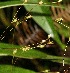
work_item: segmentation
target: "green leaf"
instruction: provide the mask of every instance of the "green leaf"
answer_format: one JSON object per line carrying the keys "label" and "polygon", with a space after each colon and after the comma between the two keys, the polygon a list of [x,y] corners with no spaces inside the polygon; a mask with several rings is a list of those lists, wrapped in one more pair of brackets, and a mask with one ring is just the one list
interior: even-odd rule
{"label": "green leaf", "polygon": [[60,28],[56,28],[58,33],[61,35],[63,35],[65,37],[69,38],[70,36],[70,31],[69,33],[70,30],[63,28],[58,29]]}
{"label": "green leaf", "polygon": [[[23,68],[10,65],[2,65],[1,63],[0,68],[0,73],[42,73],[40,72],[36,72],[31,70],[25,69]],[[57,73],[55,72],[48,72],[48,70],[43,71],[41,72],[43,73]]]}
{"label": "green leaf", "polygon": [[[0,48],[0,54],[3,54],[4,57],[4,55],[7,56],[8,55],[17,57],[22,58],[33,59],[37,58],[42,59],[46,59],[50,60],[54,62],[55,61],[59,63],[62,63],[64,58],[65,60],[65,64],[70,64],[70,58],[63,57],[57,56],[55,56],[49,55],[45,53],[38,50],[32,49],[25,51],[21,50],[20,48],[14,45],[13,44],[13,46],[8,44],[4,44],[4,47]],[[17,50],[17,51],[14,55],[13,52],[16,48]],[[12,49],[11,46],[14,48],[14,46],[15,46],[15,49]],[[5,47],[6,47],[6,48],[5,49]],[[3,49],[2,50],[2,48],[3,48]]]}
{"label": "green leaf", "polygon": [[[66,64],[70,65],[70,59],[64,58],[64,64]],[[56,60],[51,60],[51,61],[59,63],[63,63],[63,61],[58,59],[54,59]]]}
{"label": "green leaf", "polygon": [[7,1],[3,2],[0,2],[0,9],[3,8],[14,6],[16,6],[23,5],[23,1]]}
{"label": "green leaf", "polygon": [[[17,1],[16,0],[4,1],[4,2],[0,2],[0,10],[1,8],[11,7],[11,6],[19,6],[19,5],[30,5],[30,6],[38,5],[39,1],[38,0],[28,0],[28,2],[27,3],[25,3],[25,0],[17,0]],[[42,4],[43,6],[54,6],[54,7],[60,7],[60,6],[58,6],[57,4],[53,4],[50,2],[49,1],[44,1],[44,0],[42,0],[44,2],[44,4]],[[64,8],[64,6],[62,5],[62,8]],[[46,4],[45,3],[46,3]]]}
{"label": "green leaf", "polygon": [[[54,40],[62,47],[63,51],[65,47],[61,42],[61,40],[60,40],[58,35],[55,29],[52,18],[51,17],[51,11],[49,7],[47,5],[47,7],[39,5],[35,6],[25,5],[26,10],[30,12],[30,13],[33,17],[33,18],[42,29],[49,34],[51,34],[51,37],[55,39]],[[35,13],[36,13],[36,14],[35,15]]]}
{"label": "green leaf", "polygon": [[[27,3],[24,3],[24,1],[7,1],[7,2],[2,2],[0,3],[1,8],[4,8],[4,7],[10,7],[10,6],[18,6],[18,5],[24,5],[28,11],[31,11],[41,14],[45,13],[46,14],[46,16],[33,16],[33,18],[39,24],[39,26],[41,26],[47,33],[52,35],[52,36],[56,41],[64,49],[65,46],[61,42],[56,32],[56,31],[53,25],[53,22],[50,16],[47,16],[48,15],[50,14],[49,6],[52,6],[52,4],[49,3],[47,0],[47,5],[46,6],[44,5],[43,6],[38,4],[40,2],[37,0],[35,1],[30,0]],[[29,4],[31,2],[31,3],[38,3],[33,5],[33,4]],[[42,1],[45,2],[45,0]],[[58,38],[58,40],[56,38]],[[50,5],[49,4],[50,4]]]}
{"label": "green leaf", "polygon": [[15,45],[11,44],[4,43],[0,43],[0,50],[1,48],[5,48],[10,49],[8,48],[12,49],[13,47],[13,49],[17,48],[21,48],[22,46]]}
{"label": "green leaf", "polygon": [[36,73],[36,72],[26,69],[23,68],[10,65],[2,65],[1,63],[0,68],[0,73]]}

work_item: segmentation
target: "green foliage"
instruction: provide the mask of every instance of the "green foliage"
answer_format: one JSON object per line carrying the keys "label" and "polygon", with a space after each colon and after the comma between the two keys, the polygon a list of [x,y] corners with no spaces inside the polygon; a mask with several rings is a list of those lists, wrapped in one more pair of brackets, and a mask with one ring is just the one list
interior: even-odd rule
{"label": "green foliage", "polygon": [[19,67],[8,65],[1,65],[0,68],[0,73],[36,73],[36,72],[26,69],[21,68]]}
{"label": "green foliage", "polygon": [[[54,27],[53,21],[52,18],[50,17],[51,12],[50,12],[50,8],[48,6],[46,7],[46,6],[40,6],[40,5],[37,5],[38,6],[24,5],[27,10],[28,11],[32,13],[35,13],[35,14],[31,14],[33,16],[33,19],[38,23],[39,26],[41,27],[42,29],[44,29],[44,31],[46,31],[48,34],[51,34],[51,37],[55,39],[57,43],[62,47],[63,50],[65,46],[61,42],[59,38],[59,37]],[[37,12],[39,15],[36,15]],[[32,8],[33,8],[33,9]],[[32,9],[32,10],[31,10]],[[58,38],[58,39],[57,38]]]}
{"label": "green foliage", "polygon": [[[62,57],[57,56],[49,55],[46,53],[42,52],[38,50],[33,49],[26,51],[24,51],[20,49],[21,47],[22,46],[12,45],[8,44],[0,43],[0,48],[1,46],[0,51],[0,55],[6,54],[4,55],[9,55],[22,58],[33,59],[37,58],[42,59],[49,59],[49,60],[57,62],[62,63],[62,60],[65,59],[65,64],[70,64],[69,62],[70,58]],[[17,52],[13,55],[13,53],[16,48],[17,48]],[[3,44],[4,44],[4,45],[3,46]]]}
{"label": "green foliage", "polygon": [[[14,0],[13,1],[11,0],[10,1],[0,2],[0,15],[1,13],[0,18],[1,17],[5,19],[4,14],[1,14],[3,13],[2,9],[3,10],[2,8],[10,7],[13,6],[17,6],[22,5],[27,9],[25,10],[29,11],[32,16],[32,17],[34,20],[46,33],[51,34],[51,37],[58,43],[62,50],[63,48],[63,51],[65,47],[64,43],[63,45],[59,37],[58,33],[60,34],[64,34],[65,37],[69,37],[70,35],[67,31],[67,30],[63,28],[63,31],[59,30],[59,29],[56,31],[57,28],[54,27],[54,24],[52,19],[51,16],[50,18],[51,14],[50,8],[51,6],[58,7],[64,8],[64,5],[61,6],[63,7],[59,6],[55,5],[57,4],[53,4],[48,1],[47,0],[47,4],[45,4],[39,5],[38,2],[40,0],[28,0],[28,2],[26,3],[24,3],[24,0],[16,0],[18,1]],[[17,57],[21,58],[34,59],[38,58],[41,59],[46,59],[51,61],[54,62],[62,63],[62,60],[65,59],[65,64],[70,64],[70,58],[57,56],[49,55],[46,53],[39,51],[40,50],[31,49],[27,51],[24,51],[19,48],[25,47],[23,46],[14,45],[12,44],[0,43],[0,56],[8,56],[8,55]],[[23,72],[26,73],[36,73],[33,71],[22,68],[14,66],[6,65],[1,65],[0,68],[0,72],[2,73],[6,72],[4,73],[9,73],[10,70],[11,72],[12,66],[14,70],[12,70],[13,72],[11,73],[20,73],[18,72],[23,73]],[[16,48],[17,50],[17,51],[13,56],[13,53]],[[6,22],[5,25],[7,26],[11,23]],[[43,0],[41,1],[45,2],[45,0]],[[4,16],[1,16],[2,15]]]}
{"label": "green foliage", "polygon": [[[18,1],[14,0],[10,0],[12,1],[8,1],[0,2],[0,9],[3,8],[14,6],[25,5],[32,5],[30,6],[36,5],[34,6],[38,5],[39,1],[37,0],[28,0],[28,2],[26,3],[23,2],[26,0],[16,0]],[[55,5],[57,4],[53,4],[47,1],[47,3],[47,5],[43,4],[43,6],[49,6],[60,7],[60,6]],[[44,2],[46,2],[45,0],[41,0]],[[61,7],[64,8],[64,6]]]}
{"label": "green foliage", "polygon": [[[36,21],[40,27],[43,28],[47,33],[52,35],[52,38],[54,38],[54,39],[61,47],[64,50],[65,47],[64,44],[61,43],[60,39],[59,39],[59,37],[53,25],[53,21],[52,21],[52,18],[50,17],[51,12],[50,12],[50,9],[49,6],[55,6],[54,4],[52,4],[51,3],[47,1],[47,5],[46,6],[44,5],[43,6],[38,4],[39,2],[38,0],[34,0],[34,1],[33,0],[29,0],[27,3],[24,3],[24,1],[12,1],[10,2],[10,1],[6,2],[6,3],[4,2],[0,4],[2,8],[3,7],[4,8],[4,7],[10,7],[10,6],[18,6],[18,5],[24,5],[28,12],[29,11],[29,12],[35,12],[32,14],[33,18]],[[39,16],[35,14],[34,13],[36,13],[39,14]],[[42,1],[45,2],[45,0]],[[59,7],[59,6],[56,6],[56,7]],[[32,3],[34,3],[32,4]],[[5,4],[4,3],[5,3]],[[35,3],[35,4],[34,4]],[[34,4],[34,5],[33,5]],[[33,15],[34,14],[34,15]],[[48,15],[49,15],[49,16]],[[57,39],[58,38],[58,39]]]}

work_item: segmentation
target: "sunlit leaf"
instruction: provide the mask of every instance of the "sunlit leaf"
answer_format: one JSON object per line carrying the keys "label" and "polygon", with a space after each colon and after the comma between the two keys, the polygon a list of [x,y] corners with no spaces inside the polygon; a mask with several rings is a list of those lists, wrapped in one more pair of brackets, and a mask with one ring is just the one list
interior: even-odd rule
{"label": "sunlit leaf", "polygon": [[61,40],[60,40],[58,35],[55,29],[53,21],[51,17],[51,11],[49,7],[47,6],[48,7],[37,5],[38,6],[34,6],[26,5],[28,6],[25,5],[26,10],[30,12],[30,13],[33,17],[33,18],[43,30],[49,34],[51,34],[51,37],[55,39],[53,40],[57,40],[56,41],[62,48],[63,50],[65,46],[61,43]]}

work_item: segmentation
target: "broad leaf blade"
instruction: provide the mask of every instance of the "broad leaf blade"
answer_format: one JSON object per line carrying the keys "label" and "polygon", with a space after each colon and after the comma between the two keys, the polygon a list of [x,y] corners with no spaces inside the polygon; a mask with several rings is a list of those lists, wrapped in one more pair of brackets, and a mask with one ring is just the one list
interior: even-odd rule
{"label": "broad leaf blade", "polygon": [[[41,6],[40,5],[34,6],[27,5],[26,7],[25,5],[26,10],[32,13],[39,13],[39,15],[35,15],[31,14],[33,17],[33,18],[38,24],[41,28],[49,34],[51,34],[51,38],[52,37],[55,39],[53,40],[57,40],[56,41],[62,48],[63,50],[65,46],[61,43],[61,40],[60,40],[58,35],[56,31],[54,26],[53,21],[50,15],[51,13],[49,7]],[[45,13],[45,17],[44,15]],[[40,14],[41,14],[41,15],[40,16]]]}
{"label": "broad leaf blade", "polygon": [[[42,59],[46,59],[50,60],[54,62],[62,63],[64,58],[65,62],[65,64],[70,64],[70,58],[63,57],[57,56],[48,55],[47,53],[42,52],[38,50],[32,49],[25,51],[24,51],[19,48],[21,46],[17,47],[15,45],[14,44],[13,46],[13,50],[11,47],[12,45],[6,44],[5,43],[3,48],[4,49],[0,48],[0,54],[3,54],[3,56],[7,56],[8,55],[17,57],[22,58],[33,59],[37,58]],[[17,49],[17,51],[14,55],[13,52],[15,50],[16,49]],[[14,50],[14,46],[16,47],[15,48]],[[6,49],[5,47],[6,45]],[[8,50],[7,48],[8,46]]]}

